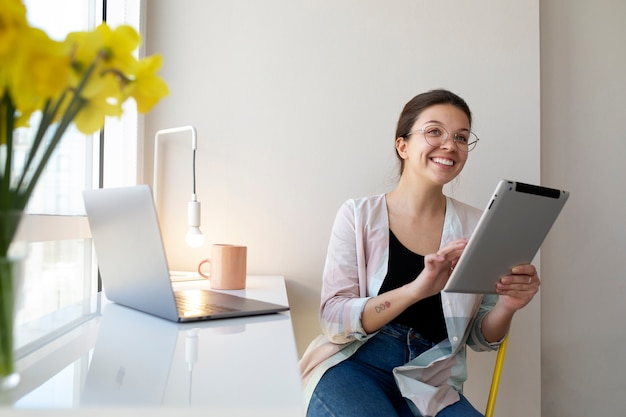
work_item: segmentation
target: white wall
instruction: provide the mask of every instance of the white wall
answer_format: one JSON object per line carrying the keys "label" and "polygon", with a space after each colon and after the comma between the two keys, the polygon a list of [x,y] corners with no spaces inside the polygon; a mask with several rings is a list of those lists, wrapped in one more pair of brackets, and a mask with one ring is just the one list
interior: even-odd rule
{"label": "white wall", "polygon": [[626,242],[624,159],[626,155],[626,3],[622,0],[543,0],[541,4],[542,156],[542,180],[561,184],[571,191],[570,201],[542,250],[544,282],[542,286],[542,413],[550,417],[619,416],[625,415],[626,358],[623,352],[626,341],[626,267],[624,261]]}
{"label": "white wall", "polygon": [[[185,209],[191,188],[188,139],[170,144],[161,165],[160,210],[171,267],[190,270],[207,254],[209,243],[239,243],[249,245],[249,272],[255,274],[278,274],[286,276],[299,352],[319,333],[317,314],[322,270],[330,228],[337,208],[346,198],[388,191],[393,187],[396,167],[393,151],[395,124],[404,103],[419,92],[438,87],[449,88],[466,98],[475,115],[474,129],[482,139],[453,190],[455,196],[482,208],[500,177],[536,183],[539,179],[540,134],[539,83],[539,1],[430,1],[396,0],[388,2],[356,0],[295,1],[291,0],[180,1],[148,0],[146,52],[164,54],[163,74],[173,93],[146,117],[145,181],[152,179],[152,136],[157,129],[192,124],[199,130],[198,194],[203,206],[203,229],[209,241],[200,251],[184,247]],[[539,300],[516,319],[497,409],[509,409],[508,416],[539,416],[540,392]],[[494,355],[472,355],[467,393],[479,408],[483,408]]]}

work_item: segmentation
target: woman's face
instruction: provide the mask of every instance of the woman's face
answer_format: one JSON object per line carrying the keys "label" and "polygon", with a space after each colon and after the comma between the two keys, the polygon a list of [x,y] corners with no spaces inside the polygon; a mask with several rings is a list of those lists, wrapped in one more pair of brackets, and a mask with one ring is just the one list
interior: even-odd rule
{"label": "woman's face", "polygon": [[[400,156],[404,161],[404,169],[401,175],[425,179],[434,184],[442,186],[451,181],[460,173],[468,157],[468,153],[459,149],[453,139],[456,133],[469,138],[470,125],[468,118],[462,110],[450,104],[440,104],[425,108],[415,122],[407,138],[397,138],[396,143],[396,148]],[[433,134],[427,143],[425,133],[422,129],[441,135],[439,140],[433,140]],[[447,140],[443,141],[447,136]]]}

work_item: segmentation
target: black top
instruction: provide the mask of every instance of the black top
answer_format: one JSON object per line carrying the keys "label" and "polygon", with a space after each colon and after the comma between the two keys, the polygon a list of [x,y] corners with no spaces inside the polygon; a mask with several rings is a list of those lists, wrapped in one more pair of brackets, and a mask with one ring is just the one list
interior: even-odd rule
{"label": "black top", "polygon": [[[410,306],[391,322],[411,327],[423,337],[434,343],[438,343],[446,338],[447,334],[440,293],[422,300]],[[379,292],[379,294],[398,288],[414,280],[424,268],[424,257],[411,251],[404,246],[390,230],[390,236],[388,270],[387,274]]]}

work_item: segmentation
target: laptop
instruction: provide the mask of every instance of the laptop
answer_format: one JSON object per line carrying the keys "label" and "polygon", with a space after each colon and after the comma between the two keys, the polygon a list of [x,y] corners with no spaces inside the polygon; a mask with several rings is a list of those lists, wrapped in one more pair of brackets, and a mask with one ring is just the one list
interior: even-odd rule
{"label": "laptop", "polygon": [[210,290],[193,290],[175,291],[173,288],[152,193],[148,184],[127,187],[107,188],[83,191],[83,197],[105,294],[109,300],[158,317],[177,322],[208,320],[276,313],[289,310],[290,307]]}
{"label": "laptop", "polygon": [[489,294],[496,294],[496,285],[501,276],[509,274],[513,266],[530,263],[537,253],[569,197],[568,191],[502,179],[497,185],[479,221],[443,290],[449,292]]}

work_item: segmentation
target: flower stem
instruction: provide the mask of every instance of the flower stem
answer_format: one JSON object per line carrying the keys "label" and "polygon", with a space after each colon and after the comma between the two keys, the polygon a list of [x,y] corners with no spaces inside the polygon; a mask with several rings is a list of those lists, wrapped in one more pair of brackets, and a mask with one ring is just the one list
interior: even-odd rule
{"label": "flower stem", "polygon": [[43,172],[47,163],[63,136],[67,128],[72,122],[77,113],[80,111],[86,102],[83,98],[76,96],[72,100],[70,104],[56,128],[53,136],[49,144],[41,158],[38,162],[37,167],[33,175],[28,182],[26,189],[22,190],[18,189],[18,194],[16,200],[20,207],[25,207],[36,185],[39,178]]}
{"label": "flower stem", "polygon": [[[13,149],[12,134],[14,127],[14,116],[15,108],[8,92],[6,90],[0,102],[0,135],[4,136],[0,139],[0,144],[6,143],[5,165],[4,170],[0,175],[0,189],[5,190],[9,190],[11,177],[12,165],[12,155]],[[0,194],[0,208],[8,209],[11,200],[8,192]]]}
{"label": "flower stem", "polygon": [[[52,121],[59,106],[58,103],[52,111],[50,108],[50,100],[47,100],[42,111],[42,115],[35,137],[28,153],[28,157],[23,169],[22,174],[16,186],[16,190],[19,190],[26,179],[31,165],[35,158],[40,145],[42,142],[46,132]],[[64,92],[58,102],[59,104],[63,99],[65,94]]]}
{"label": "flower stem", "polygon": [[[16,207],[23,208],[27,204],[34,189],[47,163],[63,136],[67,128],[73,121],[75,117],[88,101],[80,95],[101,59],[102,55],[98,55],[85,72],[78,85],[72,93],[72,97],[68,105],[56,127],[54,134],[40,160],[38,160],[36,169],[30,178],[26,181],[27,169],[24,170],[18,186],[16,199],[17,203]],[[58,110],[64,98],[65,94],[60,97],[51,111],[47,111],[43,114],[36,138],[36,145],[38,147],[54,116]],[[30,165],[36,151],[31,149],[28,162],[28,165]],[[45,109],[49,109],[48,105]]]}
{"label": "flower stem", "polygon": [[13,338],[14,314],[14,302],[13,279],[13,262],[5,257],[0,256],[0,376],[8,376],[14,371]]}

